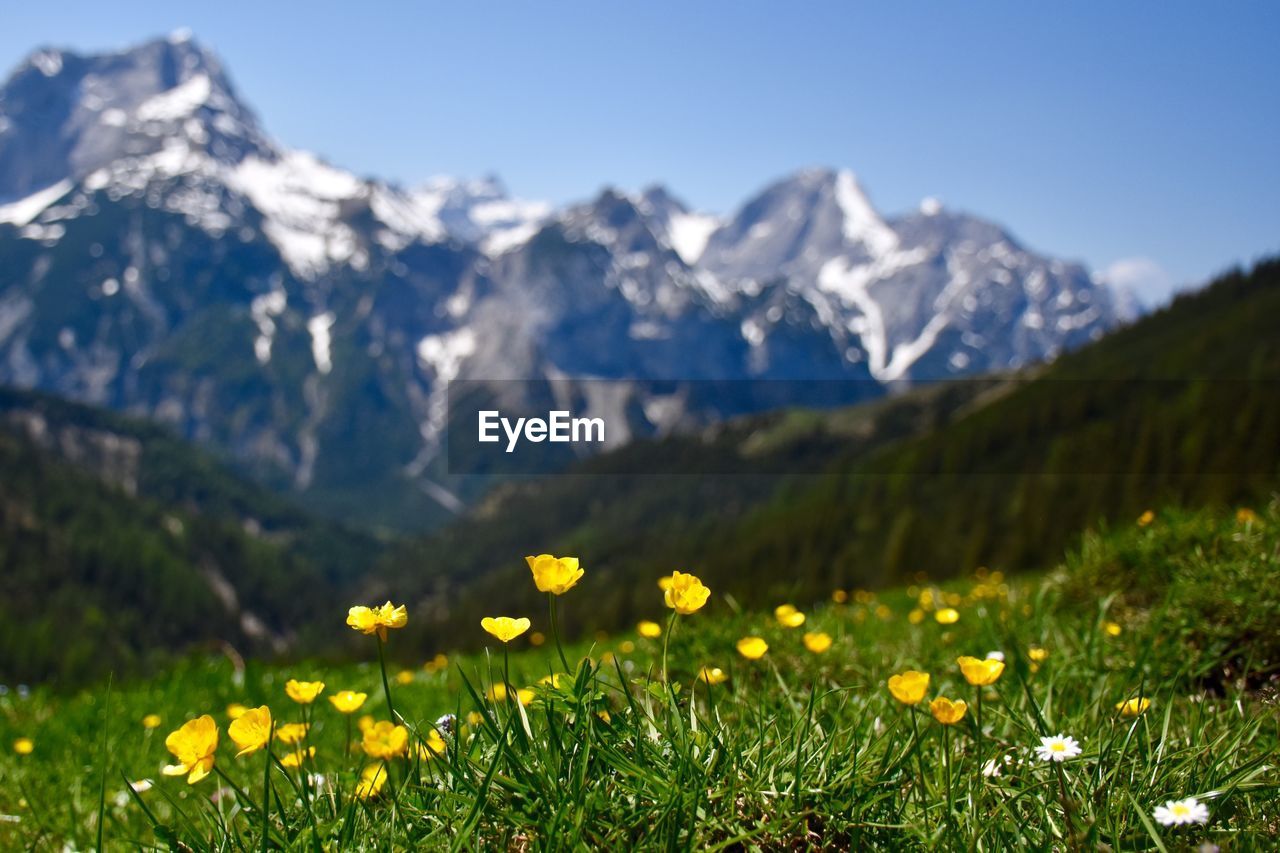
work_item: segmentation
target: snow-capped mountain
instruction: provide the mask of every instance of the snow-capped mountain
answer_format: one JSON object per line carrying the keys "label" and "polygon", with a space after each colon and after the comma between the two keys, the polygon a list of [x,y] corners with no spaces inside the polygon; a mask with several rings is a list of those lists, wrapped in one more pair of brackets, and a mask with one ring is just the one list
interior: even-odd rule
{"label": "snow-capped mountain", "polygon": [[621,413],[635,431],[659,431],[768,405],[808,402],[805,383],[775,383],[768,400],[732,395],[713,400],[654,390],[644,379],[852,379],[845,399],[875,393],[886,383],[930,380],[1033,362],[1099,335],[1121,318],[1110,291],[1080,267],[1030,253],[997,225],[927,202],[907,217],[882,217],[849,171],[805,170],[775,183],[726,218],[693,211],[660,186],[635,194],[612,189],[564,209],[510,198],[497,180],[435,180],[414,189],[358,176],[269,138],[211,53],[179,34],[118,53],[90,56],[46,48],[30,56],[0,89],[0,379],[156,418],[233,456],[268,483],[299,492],[327,511],[378,515],[396,525],[419,526],[434,512],[459,510],[471,495],[441,461],[449,380],[614,378],[639,381],[609,388],[585,382],[573,392],[593,411]]}

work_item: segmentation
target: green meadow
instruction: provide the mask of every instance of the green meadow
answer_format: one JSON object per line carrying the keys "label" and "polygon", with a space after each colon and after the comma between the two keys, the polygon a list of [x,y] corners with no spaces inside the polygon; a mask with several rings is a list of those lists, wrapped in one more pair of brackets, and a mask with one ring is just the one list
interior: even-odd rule
{"label": "green meadow", "polygon": [[[633,593],[651,603],[649,625],[559,647],[548,611],[504,614],[532,623],[507,645],[473,626],[486,651],[409,661],[396,652],[398,627],[368,634],[364,663],[312,661],[281,667],[219,655],[189,657],[152,677],[92,686],[71,695],[7,685],[0,699],[0,849],[340,850],[470,849],[839,849],[1078,850],[1274,849],[1280,837],[1280,717],[1277,713],[1280,509],[1274,506],[1197,512],[1161,511],[1080,539],[1052,571],[1007,578],[993,570],[937,585],[920,576],[905,586],[875,591],[836,589],[825,602],[775,602],[797,610],[743,610],[730,589],[712,589],[704,605],[683,615],[668,607],[657,582],[671,567],[655,567],[650,585]],[[597,590],[589,555],[582,555],[583,577],[551,602],[561,614],[590,607]],[[290,698],[289,680],[325,683],[309,705]],[[216,728],[217,746],[184,739],[204,714]],[[268,728],[232,724],[232,714],[268,707]],[[331,613],[333,631],[349,632],[345,605]],[[965,670],[990,684],[974,686],[956,661],[974,657]]]}

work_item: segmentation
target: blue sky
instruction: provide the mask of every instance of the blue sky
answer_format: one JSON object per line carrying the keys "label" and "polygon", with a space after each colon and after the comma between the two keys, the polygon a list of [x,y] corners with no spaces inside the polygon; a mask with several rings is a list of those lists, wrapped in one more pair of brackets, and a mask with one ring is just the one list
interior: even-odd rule
{"label": "blue sky", "polygon": [[1280,3],[889,3],[885,4],[716,2],[376,3],[362,5],[255,1],[184,6],[170,2],[9,4],[0,31],[0,66],[9,69],[38,44],[109,50],[186,26],[222,56],[240,90],[277,138],[359,172],[412,183],[435,174],[499,174],[515,194],[560,202],[587,197],[608,183],[632,190],[659,180],[696,207],[725,213],[776,176],[807,165],[850,166],[883,212],[911,209],[928,195],[1001,221],[1031,247],[1106,269],[1117,262],[1153,293],[1280,248]]}

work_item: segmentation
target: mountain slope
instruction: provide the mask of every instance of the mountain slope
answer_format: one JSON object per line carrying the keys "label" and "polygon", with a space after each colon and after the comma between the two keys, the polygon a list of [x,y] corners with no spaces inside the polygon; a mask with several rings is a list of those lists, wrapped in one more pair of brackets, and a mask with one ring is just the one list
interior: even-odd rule
{"label": "mountain slope", "polygon": [[[446,387],[451,380],[526,380],[525,401],[550,395],[548,383],[590,379],[850,380],[828,405],[879,396],[885,386],[1023,366],[1093,340],[1124,317],[1108,290],[1079,266],[1033,253],[989,221],[932,206],[896,220],[879,214],[849,171],[810,168],[775,182],[726,219],[692,211],[661,186],[636,195],[612,189],[563,209],[509,198],[496,180],[438,179],[416,189],[358,176],[271,139],[211,52],[183,34],[115,53],[88,56],[49,48],[34,53],[0,88],[0,380],[151,418],[234,459],[257,479],[330,515],[415,531],[441,523],[483,494],[492,481],[449,469],[442,458],[449,421]],[[589,383],[576,390],[593,404],[633,410],[624,438],[651,436],[799,400],[742,393],[659,419],[653,391],[642,382],[620,386],[625,399],[592,399]]]}
{"label": "mountain slope", "polygon": [[213,460],[155,427],[41,395],[0,389],[0,647],[0,683],[54,679],[64,684],[134,671],[194,646],[224,644],[243,652],[275,653],[324,645],[325,634],[310,627],[313,608],[331,603],[374,559],[382,545],[337,524],[317,522],[263,490],[238,479]]}
{"label": "mountain slope", "polygon": [[[525,612],[539,605],[516,580],[527,572],[518,557],[544,551],[579,554],[592,571],[609,579],[578,629],[609,628],[649,613],[629,593],[638,579],[677,568],[694,571],[745,605],[823,595],[833,587],[876,586],[921,572],[942,578],[986,564],[1008,570],[1043,566],[1078,532],[1109,518],[1131,519],[1150,506],[1261,501],[1280,485],[1280,347],[1271,325],[1280,308],[1280,261],[1267,261],[1250,272],[1227,275],[1200,293],[1179,298],[1171,307],[1045,368],[1004,377],[946,383],[845,411],[780,413],[740,421],[694,435],[636,444],[571,468],[568,475],[509,487],[456,526],[389,559],[380,572],[404,591],[406,579],[420,578],[415,610],[431,615],[414,626],[425,642],[438,641],[487,612]],[[644,478],[615,474],[646,470]]]}

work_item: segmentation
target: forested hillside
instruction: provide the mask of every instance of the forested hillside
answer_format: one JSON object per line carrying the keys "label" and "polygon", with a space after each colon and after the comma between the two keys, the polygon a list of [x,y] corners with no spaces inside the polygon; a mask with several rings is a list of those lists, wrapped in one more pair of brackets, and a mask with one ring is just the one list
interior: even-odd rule
{"label": "forested hillside", "polygon": [[[879,586],[918,572],[944,578],[985,564],[1013,570],[1043,566],[1084,530],[1113,519],[1130,520],[1152,506],[1222,504],[1264,500],[1280,481],[1280,339],[1273,324],[1280,313],[1280,262],[1272,260],[1222,277],[1207,288],[1051,366],[1000,379],[948,383],[846,411],[778,413],[694,436],[641,444],[582,464],[569,475],[507,487],[470,520],[398,553],[383,565],[379,577],[416,588],[422,644],[440,643],[484,613],[526,610],[537,604],[515,579],[527,570],[513,555],[546,551],[577,554],[617,584],[603,584],[590,614],[580,615],[577,629],[607,628],[648,614],[652,602],[637,603],[629,589],[657,569],[688,568],[745,605],[823,595],[834,586]],[[610,470],[649,470],[648,477],[613,476]],[[788,467],[806,474],[778,477]]]}

